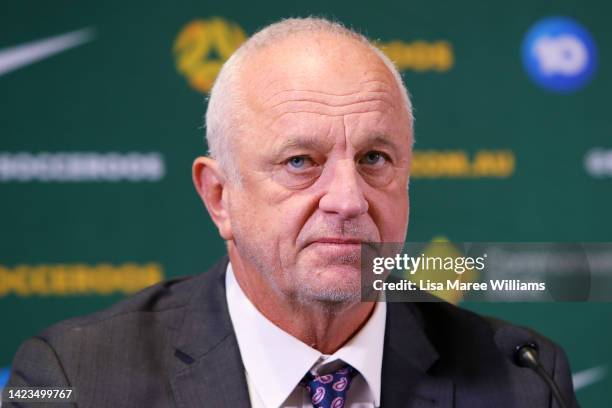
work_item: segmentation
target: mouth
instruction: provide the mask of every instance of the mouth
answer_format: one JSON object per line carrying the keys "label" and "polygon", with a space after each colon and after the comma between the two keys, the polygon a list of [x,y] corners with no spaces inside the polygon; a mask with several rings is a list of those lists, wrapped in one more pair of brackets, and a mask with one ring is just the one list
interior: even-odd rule
{"label": "mouth", "polygon": [[343,237],[321,237],[312,240],[306,246],[307,256],[315,256],[313,262],[318,265],[328,267],[340,266],[345,267],[349,266],[353,270],[358,267],[363,241],[363,239]]}
{"label": "mouth", "polygon": [[363,242],[361,239],[349,238],[323,237],[325,238],[319,238],[314,240],[309,243],[309,245],[316,244],[340,245],[359,245]]}

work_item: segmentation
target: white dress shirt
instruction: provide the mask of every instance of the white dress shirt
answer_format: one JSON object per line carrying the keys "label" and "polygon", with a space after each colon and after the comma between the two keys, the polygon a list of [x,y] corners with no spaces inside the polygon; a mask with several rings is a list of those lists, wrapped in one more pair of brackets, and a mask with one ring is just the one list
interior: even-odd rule
{"label": "white dress shirt", "polygon": [[298,384],[309,370],[314,374],[325,371],[344,362],[358,370],[359,374],[353,378],[347,397],[346,408],[372,408],[380,406],[382,360],[386,314],[386,302],[377,302],[373,312],[366,324],[343,346],[332,355],[325,355],[282,330],[260,313],[246,296],[236,280],[230,263],[227,268],[226,281],[226,295],[230,317],[235,331],[245,371],[252,408],[313,408],[306,388]]}

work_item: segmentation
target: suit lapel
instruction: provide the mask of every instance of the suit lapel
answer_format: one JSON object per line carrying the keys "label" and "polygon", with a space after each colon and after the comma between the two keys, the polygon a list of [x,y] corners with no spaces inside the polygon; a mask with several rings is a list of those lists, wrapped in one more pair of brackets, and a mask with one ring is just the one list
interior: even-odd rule
{"label": "suit lapel", "polygon": [[432,377],[428,372],[430,368],[439,358],[438,354],[424,332],[419,314],[413,304],[407,303],[388,303],[382,373],[382,396],[381,407],[386,408],[451,408],[453,404],[454,391],[453,382],[449,379]]}
{"label": "suit lapel", "polygon": [[171,383],[177,407],[250,407],[250,401],[243,367],[238,346],[229,315],[225,295],[225,271],[229,260],[225,258],[198,279],[198,283],[194,283],[194,291],[184,313],[183,321],[180,325],[174,340],[173,358],[174,362]]}

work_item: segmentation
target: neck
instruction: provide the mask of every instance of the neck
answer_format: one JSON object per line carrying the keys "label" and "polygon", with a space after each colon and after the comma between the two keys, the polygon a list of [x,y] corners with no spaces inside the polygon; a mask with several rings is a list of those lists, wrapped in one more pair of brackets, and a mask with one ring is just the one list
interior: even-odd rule
{"label": "neck", "polygon": [[265,317],[282,330],[324,354],[332,354],[341,347],[356,333],[361,329],[370,316],[375,306],[375,302],[332,303],[314,302],[306,302],[295,297],[287,296],[277,289],[271,287],[270,283],[257,268],[244,261],[237,252],[234,246],[230,244],[228,250],[235,277],[242,290],[250,301]]}

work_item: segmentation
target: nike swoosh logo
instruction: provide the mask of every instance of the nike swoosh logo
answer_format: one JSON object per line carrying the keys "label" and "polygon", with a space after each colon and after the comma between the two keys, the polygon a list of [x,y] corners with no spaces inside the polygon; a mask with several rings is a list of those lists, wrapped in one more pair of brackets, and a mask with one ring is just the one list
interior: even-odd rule
{"label": "nike swoosh logo", "polygon": [[586,387],[594,383],[602,380],[606,376],[607,370],[607,366],[598,366],[575,373],[572,375],[572,379],[575,391]]}
{"label": "nike swoosh logo", "polygon": [[42,39],[6,48],[0,49],[0,76],[4,75],[70,49],[78,46],[92,40],[95,35],[93,28],[82,29],[55,36]]}

